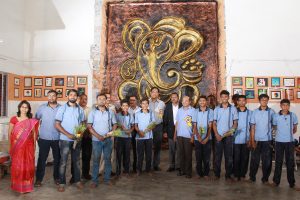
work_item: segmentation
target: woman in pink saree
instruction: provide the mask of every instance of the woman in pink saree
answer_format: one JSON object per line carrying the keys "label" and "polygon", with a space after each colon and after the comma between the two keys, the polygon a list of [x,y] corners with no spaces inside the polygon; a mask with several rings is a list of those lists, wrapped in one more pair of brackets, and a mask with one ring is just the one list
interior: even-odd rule
{"label": "woman in pink saree", "polygon": [[26,100],[19,102],[17,116],[12,117],[10,121],[9,132],[10,149],[11,163],[11,189],[20,193],[27,193],[33,191],[33,186],[35,167],[35,143],[37,136],[38,120],[32,119],[31,108],[30,104]]}

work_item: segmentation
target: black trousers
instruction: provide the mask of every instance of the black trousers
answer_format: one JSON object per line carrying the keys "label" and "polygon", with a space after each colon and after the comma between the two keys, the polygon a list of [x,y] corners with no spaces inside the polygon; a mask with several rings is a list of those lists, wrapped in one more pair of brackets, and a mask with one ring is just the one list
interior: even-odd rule
{"label": "black trousers", "polygon": [[136,142],[136,136],[137,132],[135,130],[130,134],[132,135],[131,140],[131,144],[133,156],[133,160],[132,167],[133,172],[136,172],[137,166],[137,157]]}
{"label": "black trousers", "polygon": [[195,149],[196,165],[196,169],[197,173],[200,177],[207,176],[209,175],[210,165],[211,147],[211,143],[210,139],[206,144],[202,144],[197,140],[195,140]]}
{"label": "black trousers", "polygon": [[256,181],[256,175],[259,167],[260,159],[262,160],[262,174],[263,172],[262,182],[267,182],[269,178],[271,172],[272,166],[272,141],[259,141],[258,143],[257,141],[257,145],[256,149],[251,152],[250,172],[249,176],[252,181]]}
{"label": "black trousers", "polygon": [[92,152],[92,139],[88,130],[86,130],[85,134],[84,132],[84,137],[83,137],[81,142],[82,154],[82,176],[84,177],[89,175],[90,173],[90,164]]}
{"label": "black trousers", "polygon": [[220,142],[216,141],[215,145],[216,155],[215,161],[214,172],[216,177],[220,177],[221,170],[221,166],[223,153],[224,153],[225,161],[225,168],[226,172],[225,174],[225,178],[230,178],[232,174],[233,166],[233,140],[234,140],[233,136],[223,138]]}
{"label": "black trousers", "polygon": [[143,165],[144,155],[145,153],[146,166],[145,172],[150,172],[151,168],[152,156],[152,150],[153,140],[151,139],[138,139],[137,141],[136,139],[137,157],[137,171],[141,173],[142,171]]}
{"label": "black trousers", "polygon": [[45,171],[46,163],[50,149],[51,148],[52,149],[52,153],[54,160],[53,172],[53,176],[54,180],[59,180],[59,169],[60,157],[59,140],[48,140],[40,139],[38,140],[39,150],[39,154],[37,167],[36,172],[36,181],[38,181],[42,182],[45,174]]}
{"label": "black trousers", "polygon": [[185,174],[191,176],[192,174],[192,147],[191,140],[190,138],[186,138],[182,137],[178,136],[180,137],[177,137],[178,146],[179,154],[180,166],[180,170]]}
{"label": "black trousers", "polygon": [[285,157],[285,158],[287,169],[287,179],[289,183],[290,187],[294,187],[295,185],[294,169],[295,165],[294,156],[294,142],[276,142],[275,145],[275,170],[273,180],[273,182],[279,185],[280,183],[282,168],[284,155]]}
{"label": "black trousers", "polygon": [[162,141],[163,129],[163,125],[162,123],[157,125],[156,126],[153,130],[153,144],[154,148],[153,153],[153,167],[159,167],[160,161],[160,157]]}
{"label": "black trousers", "polygon": [[246,144],[234,144],[234,176],[237,178],[245,178],[248,170],[249,161],[249,157],[250,151]]}
{"label": "black trousers", "polygon": [[[115,141],[116,149],[117,163],[116,170],[116,174],[119,175],[121,174],[122,164],[124,167],[124,171],[125,173],[129,173],[130,163],[130,152],[131,138],[127,138],[118,137]],[[123,159],[123,163],[122,161]]]}

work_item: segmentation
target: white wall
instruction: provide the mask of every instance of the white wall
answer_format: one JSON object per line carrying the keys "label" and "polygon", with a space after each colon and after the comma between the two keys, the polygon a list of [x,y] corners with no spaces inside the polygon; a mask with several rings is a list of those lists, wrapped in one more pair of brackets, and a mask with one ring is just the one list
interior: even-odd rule
{"label": "white wall", "polygon": [[[300,76],[300,56],[299,52],[300,40],[300,28],[298,25],[300,21],[299,9],[300,5],[300,0],[288,0],[284,1],[276,0],[251,0],[246,1],[236,0],[225,0],[226,45],[226,75],[227,89],[230,90],[231,86],[231,76]],[[300,118],[300,105],[292,104],[291,108]],[[277,111],[279,110],[279,105],[272,103],[269,105]],[[253,109],[257,108],[258,104],[252,104],[248,106]],[[299,137],[300,133],[298,130],[297,137]]]}

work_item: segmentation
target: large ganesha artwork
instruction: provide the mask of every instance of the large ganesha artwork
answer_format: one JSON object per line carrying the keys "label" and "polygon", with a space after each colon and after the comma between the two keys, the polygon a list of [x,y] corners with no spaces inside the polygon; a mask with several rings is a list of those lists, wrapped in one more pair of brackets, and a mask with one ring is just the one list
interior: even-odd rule
{"label": "large ganesha artwork", "polygon": [[187,26],[184,19],[175,17],[168,17],[160,20],[152,27],[141,19],[134,19],[126,23],[122,32],[122,38],[125,48],[132,53],[132,57],[124,61],[120,69],[120,73],[123,80],[118,89],[118,94],[120,99],[124,99],[130,91],[134,89],[140,98],[145,97],[149,97],[151,87],[157,87],[160,91],[160,98],[167,103],[172,92],[178,92],[180,96],[187,93],[187,91],[192,92],[194,104],[198,100],[200,93],[199,89],[197,85],[201,82],[204,65],[201,61],[196,58],[196,54],[202,46],[204,41],[202,35],[196,30]]}

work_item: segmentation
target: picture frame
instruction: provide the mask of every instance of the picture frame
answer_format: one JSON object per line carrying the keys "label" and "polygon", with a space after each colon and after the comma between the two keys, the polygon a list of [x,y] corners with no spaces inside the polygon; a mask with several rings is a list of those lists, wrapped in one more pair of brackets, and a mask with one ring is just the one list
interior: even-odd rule
{"label": "picture frame", "polygon": [[43,78],[34,78],[34,86],[43,86]]}
{"label": "picture frame", "polygon": [[55,78],[55,86],[64,86],[64,78]]}
{"label": "picture frame", "polygon": [[258,89],[258,96],[260,96],[262,94],[268,94],[268,89],[264,88],[260,89]]}
{"label": "picture frame", "polygon": [[233,94],[237,94],[242,95],[243,93],[243,89],[241,88],[233,88]]}
{"label": "picture frame", "polygon": [[41,98],[42,96],[42,88],[35,88],[34,91],[34,97],[37,98]]}
{"label": "picture frame", "polygon": [[85,87],[78,87],[77,92],[78,90],[78,94],[80,97],[81,94],[85,94]]}
{"label": "picture frame", "polygon": [[285,89],[285,98],[290,100],[294,100],[294,89]]}
{"label": "picture frame", "polygon": [[254,89],[254,77],[246,77],[245,79],[245,83],[246,89]]}
{"label": "picture frame", "polygon": [[283,86],[286,87],[295,87],[295,78],[283,78]]}
{"label": "picture frame", "polygon": [[57,98],[62,98],[63,96],[63,88],[56,88],[55,90],[57,93]]}
{"label": "picture frame", "polygon": [[44,97],[48,97],[48,92],[52,89],[44,89]]}
{"label": "picture frame", "polygon": [[253,90],[245,90],[245,95],[247,99],[254,99],[255,97],[255,91]]}
{"label": "picture frame", "polygon": [[300,88],[300,77],[298,77],[297,80],[297,88]]}
{"label": "picture frame", "polygon": [[48,87],[52,87],[52,77],[46,77],[45,80],[45,86]]}
{"label": "picture frame", "polygon": [[242,86],[243,85],[243,81],[242,77],[232,77],[232,86]]}
{"label": "picture frame", "polygon": [[300,99],[300,91],[297,91],[297,99]]}
{"label": "picture frame", "polygon": [[280,87],[280,77],[271,77],[271,87]]}
{"label": "picture frame", "polygon": [[73,76],[68,76],[67,79],[67,87],[75,87],[75,77]]}
{"label": "picture frame", "polygon": [[77,77],[77,85],[86,85],[87,83],[87,77]]}
{"label": "picture frame", "polygon": [[20,78],[15,77],[14,80],[14,86],[20,86]]}
{"label": "picture frame", "polygon": [[268,87],[268,78],[257,78],[257,86],[260,87]]}
{"label": "picture frame", "polygon": [[32,87],[32,78],[30,77],[25,77],[24,80],[24,87]]}
{"label": "picture frame", "polygon": [[281,99],[281,91],[271,91],[271,99],[277,99],[275,100]]}
{"label": "picture frame", "polygon": [[65,97],[67,97],[70,90],[71,89],[66,89],[65,93]]}
{"label": "picture frame", "polygon": [[14,98],[19,98],[19,88],[14,88]]}
{"label": "picture frame", "polygon": [[32,89],[24,89],[23,93],[24,91],[23,96],[26,97],[32,97]]}

